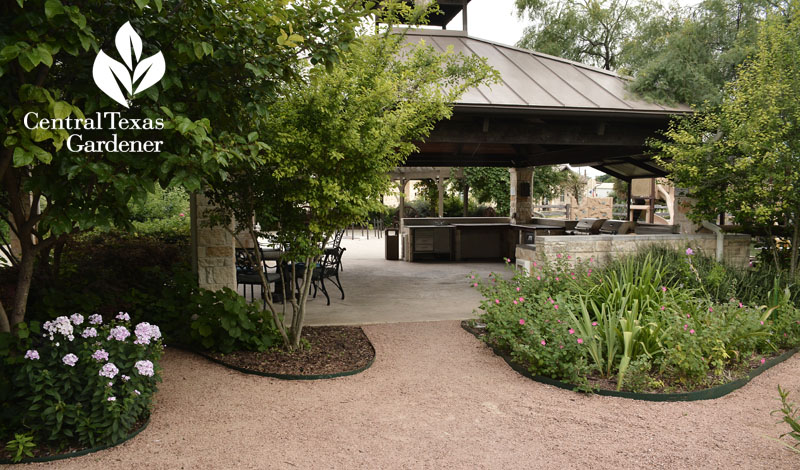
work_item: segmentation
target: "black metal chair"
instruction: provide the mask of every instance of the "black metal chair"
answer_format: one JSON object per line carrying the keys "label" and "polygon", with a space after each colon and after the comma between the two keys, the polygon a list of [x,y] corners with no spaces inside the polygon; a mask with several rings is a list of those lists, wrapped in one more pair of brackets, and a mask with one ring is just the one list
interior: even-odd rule
{"label": "black metal chair", "polygon": [[330,305],[330,297],[325,286],[325,279],[329,279],[341,292],[343,301],[345,295],[339,277],[339,272],[341,268],[341,262],[342,254],[347,249],[340,247],[336,248],[330,248],[326,249],[322,261],[316,266],[312,272],[312,283],[314,287],[314,292],[313,296],[315,299],[318,289],[317,282],[320,287],[327,300],[327,305]]}
{"label": "black metal chair", "polygon": [[[237,290],[240,285],[244,285],[244,297],[247,298],[247,286],[250,286],[250,301],[255,301],[254,292],[254,287],[258,286],[260,291],[260,295],[266,308],[266,296],[261,283],[261,278],[257,269],[253,264],[244,249],[236,248],[236,262]],[[279,272],[269,272],[266,261],[264,261],[262,267],[269,284],[276,284],[275,293],[282,285],[281,276]],[[274,299],[279,296],[275,295]]]}

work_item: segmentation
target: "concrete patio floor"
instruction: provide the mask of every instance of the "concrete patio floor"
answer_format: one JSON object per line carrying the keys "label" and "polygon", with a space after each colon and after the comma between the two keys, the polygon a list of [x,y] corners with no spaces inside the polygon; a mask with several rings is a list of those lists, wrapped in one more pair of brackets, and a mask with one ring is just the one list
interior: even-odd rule
{"label": "concrete patio floor", "polygon": [[504,262],[422,262],[386,261],[384,253],[385,239],[359,238],[356,230],[356,238],[351,240],[349,231],[341,245],[346,248],[342,260],[343,271],[339,274],[346,295],[343,301],[339,291],[331,282],[325,282],[331,298],[331,305],[327,306],[324,296],[320,290],[315,299],[310,299],[307,305],[306,325],[312,326],[327,325],[358,325],[382,323],[460,320],[474,317],[473,311],[479,306],[481,295],[470,285],[468,277],[472,272],[484,278],[493,271],[500,273],[505,272]]}

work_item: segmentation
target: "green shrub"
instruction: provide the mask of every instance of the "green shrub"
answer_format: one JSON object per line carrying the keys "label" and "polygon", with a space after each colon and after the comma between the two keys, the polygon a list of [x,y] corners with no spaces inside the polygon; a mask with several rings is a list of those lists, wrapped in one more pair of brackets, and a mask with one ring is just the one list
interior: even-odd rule
{"label": "green shrub", "polygon": [[787,443],[778,439],[778,441],[785,445],[789,450],[800,454],[800,410],[795,403],[789,401],[789,392],[784,390],[778,385],[778,390],[781,402],[781,408],[777,410],[772,411],[770,415],[778,414],[782,415],[781,422],[785,423],[789,426],[790,430],[780,436],[780,438],[788,436],[794,440],[792,444]]}
{"label": "green shrub", "polygon": [[188,236],[190,231],[189,202],[189,195],[181,188],[162,189],[157,186],[154,193],[148,193],[144,200],[131,202],[129,206],[131,213],[131,220],[135,234],[157,236],[163,239]]}
{"label": "green shrub", "polygon": [[40,326],[37,322],[21,324],[16,336],[4,335],[2,356],[2,421],[0,435],[14,450],[16,459],[22,458],[33,444],[62,449],[77,442],[84,446],[108,445],[121,441],[147,416],[160,374],[158,363],[163,350],[159,327],[142,322],[133,329],[127,314],[120,313],[106,324],[98,314],[84,319],[82,315],[61,316]]}
{"label": "green shrub", "polygon": [[[486,281],[471,281],[483,294],[481,319],[487,324],[487,340],[512,354],[533,372],[559,379],[581,380],[580,374],[592,373],[608,379],[615,376],[618,387],[695,389],[729,380],[728,370],[743,373],[752,362],[779,350],[800,344],[800,312],[792,302],[790,290],[780,290],[777,283],[760,297],[769,300],[766,304],[749,305],[730,296],[719,302],[712,285],[728,275],[726,266],[697,263],[695,256],[660,250],[651,250],[615,261],[602,268],[592,268],[594,260],[573,260],[563,254],[541,266],[534,263],[531,274],[516,272],[509,281],[493,275]],[[545,346],[554,342],[565,346],[554,353],[535,345]],[[567,347],[569,337],[582,339],[573,347]],[[702,276],[706,273],[717,276],[710,285]],[[652,374],[648,380],[642,376],[646,373]]]}

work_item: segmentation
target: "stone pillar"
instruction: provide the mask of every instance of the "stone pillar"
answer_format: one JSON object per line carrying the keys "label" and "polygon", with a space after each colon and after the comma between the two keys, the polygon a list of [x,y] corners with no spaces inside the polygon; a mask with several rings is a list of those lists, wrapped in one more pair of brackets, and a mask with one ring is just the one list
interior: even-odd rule
{"label": "stone pillar", "polygon": [[206,225],[207,219],[204,214],[211,206],[207,198],[201,194],[191,196],[195,199],[191,205],[192,210],[192,234],[196,235],[192,241],[193,255],[196,259],[199,287],[211,290],[220,290],[226,286],[236,291],[235,242],[231,233],[223,227],[210,227]]}
{"label": "stone pillar", "polygon": [[673,206],[671,211],[673,218],[670,223],[673,225],[680,225],[679,232],[685,234],[694,234],[700,226],[691,221],[688,217],[688,214],[694,204],[695,200],[692,198],[676,194],[673,200]]}
{"label": "stone pillar", "polygon": [[533,211],[532,207],[533,201],[531,195],[531,191],[533,180],[533,167],[525,168],[510,168],[510,212],[512,217],[516,223],[530,223]]}

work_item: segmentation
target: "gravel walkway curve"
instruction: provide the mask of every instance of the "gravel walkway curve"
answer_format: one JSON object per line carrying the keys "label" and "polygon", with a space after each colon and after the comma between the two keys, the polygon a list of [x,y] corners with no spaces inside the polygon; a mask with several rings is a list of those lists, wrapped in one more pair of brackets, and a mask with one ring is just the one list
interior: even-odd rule
{"label": "gravel walkway curve", "polygon": [[800,357],[794,357],[759,376],[742,389],[718,400],[687,403],[650,403],[610,397],[581,395],[536,383],[517,374],[454,321],[373,325],[364,328],[378,352],[375,364],[365,372],[355,376],[312,382],[279,380],[239,374],[185,352],[170,349],[163,360],[163,381],[150,425],[142,434],[122,446],[87,456],[48,465],[68,469],[148,469],[315,468],[428,468],[677,469],[722,468],[774,470],[800,468],[800,459],[763,436],[778,436],[785,428],[769,412],[778,406],[776,387],[779,383],[800,397]]}

